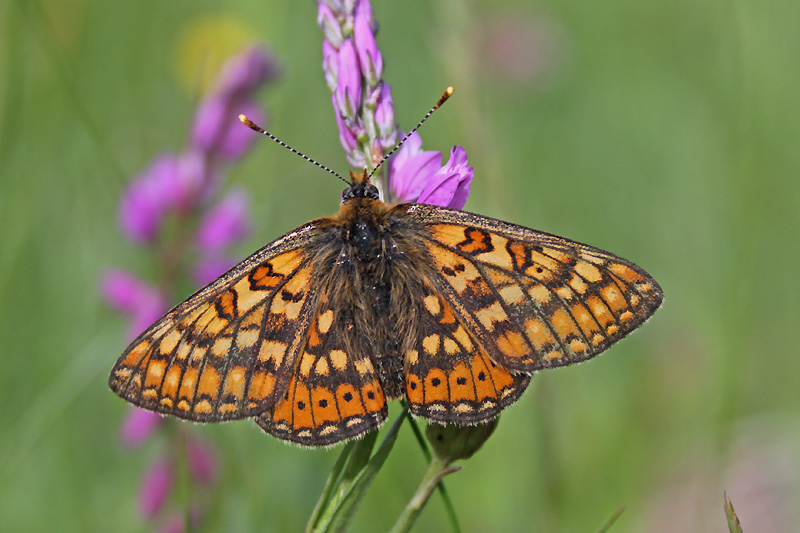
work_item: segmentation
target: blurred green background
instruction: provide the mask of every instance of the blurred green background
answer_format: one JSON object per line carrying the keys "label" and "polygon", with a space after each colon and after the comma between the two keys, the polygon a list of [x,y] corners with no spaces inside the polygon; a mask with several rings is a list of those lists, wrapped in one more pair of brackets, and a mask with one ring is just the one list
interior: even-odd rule
{"label": "blurred green background", "polygon": [[[464,531],[596,531],[621,504],[627,509],[611,531],[725,531],[721,496],[727,489],[747,532],[791,530],[800,519],[800,360],[798,353],[800,142],[800,3],[793,0],[712,0],[572,2],[373,0],[381,48],[400,126],[408,130],[449,84],[457,94],[422,130],[426,148],[447,151],[452,144],[464,144],[476,175],[467,209],[559,234],[613,251],[642,265],[662,284],[665,304],[642,330],[590,363],[538,374],[521,400],[506,411],[488,444],[447,481]],[[347,172],[321,67],[321,40],[314,2],[176,0],[131,2],[10,0],[0,4],[0,476],[0,529],[11,531],[142,531],[148,528],[135,511],[139,477],[163,443],[156,441],[134,451],[122,447],[117,436],[126,405],[106,388],[108,372],[125,345],[125,323],[99,299],[99,277],[112,266],[152,275],[146,253],[121,237],[116,214],[123,186],[161,152],[182,150],[198,99],[198,56],[209,65],[254,39],[269,45],[281,63],[283,77],[260,94],[272,133],[331,167]],[[302,529],[338,452],[287,447],[248,421],[192,428],[220,451],[221,475],[204,526],[209,531],[288,531]],[[341,183],[266,140],[230,173],[226,186],[244,185],[252,194],[254,229],[241,257],[311,218],[336,212]],[[426,464],[407,426],[354,522],[354,531],[387,530],[415,490]],[[418,523],[419,532],[448,527],[441,501],[435,494]]]}

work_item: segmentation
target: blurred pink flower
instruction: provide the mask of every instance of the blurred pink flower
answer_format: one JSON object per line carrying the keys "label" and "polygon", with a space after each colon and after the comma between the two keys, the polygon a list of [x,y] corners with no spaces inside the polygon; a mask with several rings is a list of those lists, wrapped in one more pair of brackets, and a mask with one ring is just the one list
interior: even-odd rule
{"label": "blurred pink flower", "polygon": [[194,145],[212,155],[217,155],[230,160],[240,158],[256,138],[247,128],[242,127],[237,116],[242,113],[247,115],[256,122],[263,122],[265,118],[261,109],[254,100],[254,92],[266,82],[277,75],[276,63],[269,53],[261,47],[253,47],[248,50],[230,59],[221,69],[216,88],[201,102],[192,130],[192,138]]}
{"label": "blurred pink flower", "polygon": [[154,518],[161,510],[169,497],[174,481],[174,472],[172,463],[169,460],[161,459],[151,465],[145,473],[140,486],[139,499],[139,510],[141,515],[148,519]]}
{"label": "blurred pink flower", "polygon": [[156,288],[127,272],[120,270],[111,270],[104,275],[101,282],[101,291],[108,304],[117,311],[130,317],[129,332],[128,336],[131,340],[140,334],[152,323],[166,312],[167,306],[161,294]]}
{"label": "blurred pink flower", "polygon": [[218,464],[217,455],[211,446],[195,438],[189,438],[187,441],[187,462],[190,474],[195,481],[202,484],[208,484],[213,482],[217,478]]}
{"label": "blurred pink flower", "polygon": [[177,176],[179,172],[177,158],[172,155],[164,155],[153,161],[149,168],[130,183],[122,197],[119,214],[122,229],[131,240],[140,243],[152,242],[158,233],[170,203],[170,187],[178,181]]}
{"label": "blurred pink flower", "polygon": [[234,189],[223,199],[205,213],[196,232],[195,241],[199,248],[209,250],[219,250],[241,240],[248,234],[250,226],[248,212],[249,197],[243,189]]}
{"label": "blurred pink flower", "polygon": [[122,441],[127,447],[134,448],[139,446],[150,437],[163,422],[163,418],[157,413],[133,406],[128,411],[120,431],[120,437]]}

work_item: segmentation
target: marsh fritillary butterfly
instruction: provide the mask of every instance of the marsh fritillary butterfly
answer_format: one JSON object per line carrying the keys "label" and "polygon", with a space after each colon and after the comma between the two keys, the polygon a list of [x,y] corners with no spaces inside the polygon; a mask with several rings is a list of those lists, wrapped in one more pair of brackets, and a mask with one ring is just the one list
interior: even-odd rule
{"label": "marsh fritillary butterfly", "polygon": [[[475,214],[433,205],[409,203],[386,205],[365,174],[352,174],[337,215],[312,221],[271,242],[172,309],[131,343],[113,368],[109,381],[112,390],[136,406],[198,422],[213,422],[253,417],[268,434],[306,446],[327,446],[377,428],[387,417],[387,400],[404,397],[412,414],[443,424],[473,424],[491,420],[522,395],[534,371],[582,362],[597,355],[645,322],[661,304],[664,295],[655,280],[635,264],[603,250],[551,234]],[[426,119],[453,91],[450,87]],[[275,138],[240,116],[249,127]]]}

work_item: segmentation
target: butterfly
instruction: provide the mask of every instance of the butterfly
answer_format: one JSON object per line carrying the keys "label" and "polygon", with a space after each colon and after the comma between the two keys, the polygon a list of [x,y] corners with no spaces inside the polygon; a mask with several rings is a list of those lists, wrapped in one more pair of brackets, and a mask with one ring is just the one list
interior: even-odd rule
{"label": "butterfly", "polygon": [[352,174],[337,215],[309,222],[268,244],[168,312],[134,340],[114,365],[109,382],[111,389],[133,405],[201,423],[254,417],[267,434],[306,446],[328,446],[377,428],[387,417],[387,401],[404,397],[411,414],[443,424],[471,424],[489,421],[520,397],[535,371],[582,362],[597,355],[645,322],[663,302],[662,290],[650,275],[632,262],[592,246],[492,218],[443,207],[416,203],[385,204],[365,174]]}

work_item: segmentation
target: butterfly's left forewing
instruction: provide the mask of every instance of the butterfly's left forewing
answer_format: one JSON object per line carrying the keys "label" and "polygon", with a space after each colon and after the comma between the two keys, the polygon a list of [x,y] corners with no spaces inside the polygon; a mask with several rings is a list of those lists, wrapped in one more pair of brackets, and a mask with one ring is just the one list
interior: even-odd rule
{"label": "butterfly's left forewing", "polygon": [[317,233],[316,223],[312,222],[269,244],[171,310],[132,342],[113,368],[109,381],[111,389],[130,402],[144,408],[196,421],[209,422],[255,416],[276,402],[288,383],[316,298],[313,288],[313,263],[304,249]]}
{"label": "butterfly's left forewing", "polygon": [[423,238],[437,273],[431,281],[492,359],[507,369],[526,372],[580,362],[595,356],[639,326],[660,306],[663,296],[656,281],[635,264],[602,250],[553,235],[470,213],[428,205],[412,204],[407,207],[407,213],[427,226]]}

